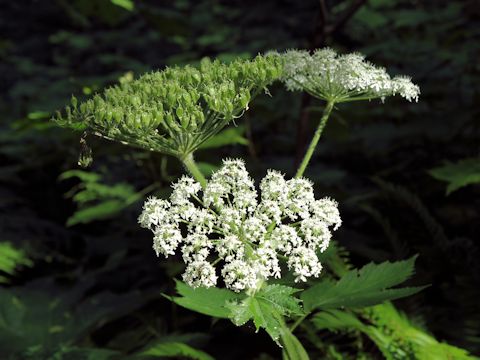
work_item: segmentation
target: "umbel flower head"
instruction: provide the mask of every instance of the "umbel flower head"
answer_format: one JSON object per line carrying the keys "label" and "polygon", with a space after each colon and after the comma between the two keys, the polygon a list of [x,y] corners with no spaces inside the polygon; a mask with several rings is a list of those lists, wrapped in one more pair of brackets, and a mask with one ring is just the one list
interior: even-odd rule
{"label": "umbel flower head", "polygon": [[412,83],[411,79],[405,76],[390,77],[384,68],[376,66],[365,60],[363,55],[355,53],[340,55],[330,48],[318,49],[312,54],[307,51],[299,50],[291,50],[282,55],[284,63],[284,71],[283,80],[289,90],[303,90],[318,98],[333,102],[343,102],[361,100],[368,100],[377,98],[384,99],[390,96],[399,95],[410,101],[418,101],[420,90],[418,86]]}
{"label": "umbel flower head", "polygon": [[342,224],[336,202],[328,198],[315,200],[311,181],[303,178],[285,179],[281,173],[270,169],[260,184],[259,196],[242,160],[224,160],[221,168],[214,173],[204,189],[192,178],[185,176],[175,183],[169,200],[150,198],[145,202],[139,221],[142,227],[150,229],[154,235],[154,251],[167,257],[180,251],[187,266],[182,279],[192,287],[210,287],[216,285],[220,274],[226,287],[237,292],[257,288],[265,279],[281,277],[280,259],[285,259],[287,268],[292,271],[297,281],[305,281],[310,277],[319,275],[322,267],[316,255],[317,251],[323,252],[328,246],[331,238],[331,228],[336,229]]}
{"label": "umbel flower head", "polygon": [[236,60],[229,64],[203,59],[198,69],[191,66],[168,68],[162,71],[157,71],[146,74],[136,80],[120,84],[106,89],[102,95],[98,94],[81,104],[72,96],[71,105],[66,107],[63,114],[58,112],[54,119],[58,124],[80,130],[86,130],[103,137],[150,150],[166,153],[182,158],[194,151],[201,143],[218,132],[233,119],[239,116],[246,110],[251,99],[260,91],[280,77],[282,69],[281,60],[276,55],[258,56],[251,60]]}

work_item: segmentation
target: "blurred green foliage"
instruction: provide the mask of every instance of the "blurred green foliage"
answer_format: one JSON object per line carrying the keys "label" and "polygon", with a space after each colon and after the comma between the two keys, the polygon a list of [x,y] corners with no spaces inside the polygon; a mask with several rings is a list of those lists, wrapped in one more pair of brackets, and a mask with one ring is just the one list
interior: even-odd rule
{"label": "blurred green foliage", "polygon": [[[407,285],[433,284],[416,296],[395,302],[408,319],[386,303],[361,314],[329,310],[330,317],[319,326],[317,314],[295,332],[313,358],[340,359],[395,359],[463,358],[466,353],[443,342],[462,347],[474,354],[480,354],[479,269],[480,199],[475,159],[479,156],[480,40],[480,11],[476,0],[274,1],[142,1],[84,0],[28,1],[3,3],[0,24],[0,130],[0,260],[2,285],[0,299],[0,351],[6,359],[102,359],[133,357],[150,348],[153,356],[231,359],[279,359],[280,351],[252,326],[240,329],[225,321],[213,321],[177,306],[160,294],[174,294],[172,278],[182,271],[175,259],[159,262],[151,249],[151,238],[136,225],[141,198],[149,191],[164,197],[170,192],[169,182],[185,172],[179,164],[165,156],[122,147],[96,138],[87,139],[95,161],[81,172],[76,168],[81,147],[78,134],[55,128],[47,119],[70,100],[72,94],[82,100],[119,81],[128,81],[148,71],[173,65],[194,64],[207,55],[229,61],[237,57],[247,58],[271,49],[305,48],[329,45],[340,51],[359,51],[393,73],[410,74],[423,91],[418,104],[406,105],[391,99],[385,104],[348,104],[334,114],[306,176],[316,183],[316,192],[339,199],[344,225],[335,240],[349,250],[354,265],[403,259],[418,253],[417,274]],[[295,161],[293,154],[301,152],[317,121],[319,103],[273,86],[270,97],[258,98],[242,119],[205,145],[197,154],[202,170],[208,174],[223,157],[244,156],[252,173],[262,176],[269,167],[292,175]],[[334,335],[321,329],[336,323],[350,326]],[[430,346],[428,355],[408,350],[420,342]],[[104,217],[94,222],[88,213],[99,210]],[[448,183],[450,196],[445,197],[444,181]],[[390,324],[379,323],[379,319],[390,319]],[[201,329],[209,334],[190,334]]]}
{"label": "blurred green foliage", "polygon": [[455,163],[448,163],[440,167],[429,170],[430,175],[437,179],[448,183],[446,191],[447,195],[467,185],[480,183],[480,159],[476,158],[472,158],[468,159],[463,159]]}

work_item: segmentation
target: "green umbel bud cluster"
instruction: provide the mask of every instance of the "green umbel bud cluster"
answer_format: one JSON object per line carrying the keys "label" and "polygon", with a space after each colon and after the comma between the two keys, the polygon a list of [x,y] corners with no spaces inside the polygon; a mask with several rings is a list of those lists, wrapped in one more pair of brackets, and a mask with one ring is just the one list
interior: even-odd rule
{"label": "green umbel bud cluster", "polygon": [[217,60],[203,59],[198,68],[191,66],[166,68],[165,70],[148,73],[136,80],[122,83],[112,87],[82,103],[73,97],[63,113],[58,112],[54,119],[59,125],[90,132],[102,137],[153,151],[157,151],[183,158],[194,151],[199,145],[222,129],[225,125],[248,109],[248,105],[253,97],[282,75],[282,60],[278,55],[273,54],[264,56],[259,55],[252,60],[238,59],[227,65]]}

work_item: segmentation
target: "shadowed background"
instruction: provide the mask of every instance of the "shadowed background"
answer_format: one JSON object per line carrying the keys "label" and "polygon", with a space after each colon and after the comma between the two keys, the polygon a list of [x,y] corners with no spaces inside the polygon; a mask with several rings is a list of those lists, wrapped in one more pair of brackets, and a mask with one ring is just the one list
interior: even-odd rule
{"label": "shadowed background", "polygon": [[[217,359],[278,359],[280,352],[263,333],[255,334],[253,327],[240,329],[226,321],[213,322],[208,318],[174,306],[160,294],[173,294],[174,278],[182,272],[181,262],[155,258],[150,233],[140,229],[136,222],[145,195],[167,196],[170,183],[184,172],[175,159],[130,148],[88,136],[85,140],[93,153],[93,164],[87,169],[78,168],[78,158],[88,156],[88,149],[80,143],[81,134],[57,128],[47,119],[68,102],[72,94],[81,100],[118,81],[129,81],[150,70],[198,62],[203,56],[218,57],[225,61],[274,49],[332,47],[341,52],[362,51],[370,61],[387,68],[390,74],[410,74],[423,91],[418,104],[395,99],[339,105],[329,123],[305,176],[315,182],[316,194],[338,199],[344,224],[334,237],[350,253],[353,265],[407,258],[418,253],[417,272],[411,284],[433,284],[426,291],[397,303],[410,319],[438,338],[480,354],[479,263],[480,213],[479,104],[480,88],[480,3],[474,0],[435,1],[393,0],[297,1],[291,0],[239,1],[154,1],[106,0],[40,1],[26,0],[3,3],[0,12],[0,352],[13,359],[71,359],[75,349],[75,358],[107,359],[112,349],[127,355],[153,342],[185,342],[202,348]],[[220,137],[196,153],[203,171],[210,173],[224,157],[245,157],[249,169],[259,178],[271,167],[292,175],[322,111],[321,103],[301,93],[289,93],[279,84],[250,104],[251,110]],[[366,342],[361,346],[348,336],[318,333],[324,344],[335,347],[344,358],[382,358],[373,345]]]}

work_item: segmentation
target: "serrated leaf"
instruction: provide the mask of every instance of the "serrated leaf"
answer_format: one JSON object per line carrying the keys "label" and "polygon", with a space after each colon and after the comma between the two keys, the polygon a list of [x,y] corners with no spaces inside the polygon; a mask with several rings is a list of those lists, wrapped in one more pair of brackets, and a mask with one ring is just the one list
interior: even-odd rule
{"label": "serrated leaf", "polygon": [[300,291],[299,289],[294,288],[283,285],[274,284],[267,286],[258,293],[257,297],[258,297],[270,303],[283,315],[288,315],[293,314],[301,316],[304,312],[300,304],[301,300],[291,295]]}
{"label": "serrated leaf", "polygon": [[178,342],[162,342],[164,343],[159,343],[152,346],[138,354],[140,356],[170,357],[179,357],[198,360],[214,360],[214,358],[208,354],[200,350],[194,348],[186,344]]}
{"label": "serrated leaf", "polygon": [[249,296],[238,303],[239,301],[229,302],[228,306],[230,310],[232,323],[233,321],[235,325],[239,326],[243,325],[252,319],[258,333],[261,327],[268,333],[273,340],[277,342],[280,337],[282,324],[281,321],[281,315],[275,306],[261,298],[254,296]]}
{"label": "serrated leaf", "polygon": [[274,284],[267,286],[251,296],[249,296],[240,302],[234,301],[228,304],[231,314],[230,319],[238,326],[243,325],[250,320],[253,320],[255,326],[257,331],[261,328],[265,329],[275,342],[279,339],[283,325],[283,316],[287,316],[292,314],[301,315],[304,313],[300,305],[300,300],[292,296],[292,295],[300,290],[286,286]]}
{"label": "serrated leaf", "polygon": [[227,304],[227,306],[230,311],[230,317],[231,321],[237,326],[241,326],[247,323],[252,317],[251,313],[250,308],[251,297],[248,297],[241,302],[234,301]]}
{"label": "serrated leaf", "polygon": [[446,191],[447,195],[459,189],[460,188],[468,185],[480,183],[480,158],[470,158],[461,160],[455,163],[447,163],[443,166],[435,168],[430,170],[429,173],[434,178],[448,183]]}
{"label": "serrated leaf", "polygon": [[414,272],[414,266],[416,256],[408,260],[393,263],[387,262],[378,265],[371,263],[358,270],[352,270],[345,274],[339,281],[335,283],[330,280],[326,280],[310,288],[302,293],[301,298],[304,303],[304,307],[308,312],[316,308],[327,309],[331,309],[343,307],[360,307],[371,306],[385,301],[399,298],[411,295],[424,289],[426,287],[414,287],[394,289],[389,289],[403,282],[409,278]]}
{"label": "serrated leaf", "polygon": [[243,296],[226,289],[212,288],[198,288],[194,289],[182,282],[177,280],[176,283],[176,287],[177,293],[181,296],[175,297],[169,297],[172,301],[181,306],[194,311],[207,315],[220,318],[230,318],[230,311],[227,305],[229,302],[241,300]]}

